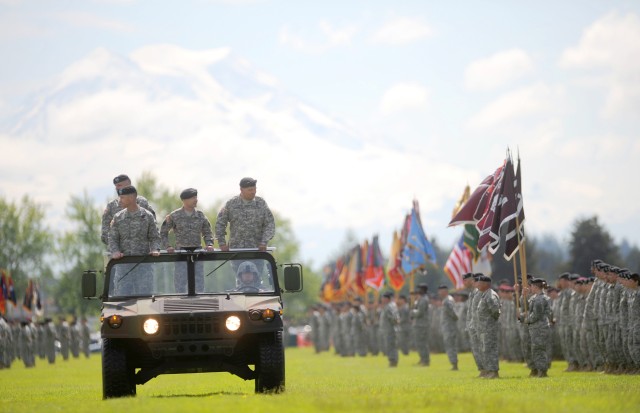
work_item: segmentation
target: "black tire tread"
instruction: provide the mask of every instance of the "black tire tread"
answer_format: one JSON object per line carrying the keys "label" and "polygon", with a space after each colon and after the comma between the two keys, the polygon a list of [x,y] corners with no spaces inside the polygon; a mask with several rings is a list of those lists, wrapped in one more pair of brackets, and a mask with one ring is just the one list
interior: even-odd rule
{"label": "black tire tread", "polygon": [[103,395],[103,399],[131,396],[135,396],[136,390],[132,372],[128,364],[126,351],[115,339],[103,338],[102,355]]}
{"label": "black tire tread", "polygon": [[256,367],[257,375],[255,382],[255,393],[279,393],[284,392],[285,386],[285,367],[284,350],[282,338],[282,332],[279,331],[274,334],[266,335],[260,338],[259,347],[259,361]]}

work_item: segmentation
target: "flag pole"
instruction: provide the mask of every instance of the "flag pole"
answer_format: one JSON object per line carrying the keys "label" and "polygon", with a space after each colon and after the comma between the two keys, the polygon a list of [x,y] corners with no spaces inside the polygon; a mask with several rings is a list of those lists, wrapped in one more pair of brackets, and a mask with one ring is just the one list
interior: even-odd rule
{"label": "flag pole", "polygon": [[516,231],[518,240],[520,260],[521,271],[522,277],[522,286],[523,306],[524,312],[528,312],[528,306],[526,294],[526,289],[528,286],[527,276],[526,259],[525,241],[521,240],[520,233],[520,225],[519,218],[520,217],[516,216]]}
{"label": "flag pole", "polygon": [[[517,256],[515,253],[512,258],[513,263],[514,279],[514,285],[518,285],[517,276]],[[516,315],[516,319],[519,319],[520,309],[520,300],[518,296],[514,294],[515,296],[515,300],[516,312],[515,317]]]}

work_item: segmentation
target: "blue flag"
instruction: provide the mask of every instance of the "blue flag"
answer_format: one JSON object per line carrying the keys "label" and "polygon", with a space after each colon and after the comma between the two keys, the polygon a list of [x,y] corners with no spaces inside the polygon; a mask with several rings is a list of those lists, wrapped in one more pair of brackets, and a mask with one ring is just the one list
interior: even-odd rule
{"label": "blue flag", "polygon": [[402,251],[402,269],[405,274],[409,274],[414,271],[425,266],[428,260],[436,264],[436,256],[434,248],[428,240],[425,234],[415,209],[413,208],[406,242]]}

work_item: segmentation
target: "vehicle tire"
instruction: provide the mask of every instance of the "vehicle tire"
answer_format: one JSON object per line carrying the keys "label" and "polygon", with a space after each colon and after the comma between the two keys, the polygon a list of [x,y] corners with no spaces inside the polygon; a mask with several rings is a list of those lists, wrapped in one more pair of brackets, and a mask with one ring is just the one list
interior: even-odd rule
{"label": "vehicle tire", "polygon": [[266,334],[260,337],[258,360],[256,366],[255,393],[279,393],[284,391],[285,387],[285,363],[284,348],[282,338],[282,332],[279,331],[274,334]]}
{"label": "vehicle tire", "polygon": [[103,339],[102,354],[103,395],[103,399],[112,398],[116,398],[136,395],[136,388],[134,378],[134,369],[129,366],[126,350],[116,339]]}

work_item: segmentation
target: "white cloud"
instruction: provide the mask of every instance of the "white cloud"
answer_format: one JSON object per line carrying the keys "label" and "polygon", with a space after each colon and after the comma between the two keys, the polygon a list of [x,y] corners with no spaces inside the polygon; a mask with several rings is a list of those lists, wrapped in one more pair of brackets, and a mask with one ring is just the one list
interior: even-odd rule
{"label": "white cloud", "polygon": [[492,90],[498,87],[508,84],[533,72],[534,68],[533,60],[526,52],[520,49],[512,49],[496,53],[486,58],[477,60],[471,63],[467,68],[465,72],[465,85],[470,90],[482,90],[480,91]]}
{"label": "white cloud", "polygon": [[430,37],[433,33],[433,29],[419,18],[411,17],[400,17],[388,22],[374,34],[373,39],[375,43],[390,45],[400,45],[407,44],[425,38]]}
{"label": "white cloud", "polygon": [[319,32],[309,32],[302,34],[294,31],[287,26],[283,26],[280,30],[279,35],[279,40],[281,44],[302,52],[314,54],[321,53],[334,48],[350,44],[353,37],[359,31],[356,25],[348,25],[341,27],[335,27],[327,21],[322,20],[318,24]]}
{"label": "white cloud", "polygon": [[[579,69],[588,72],[589,83],[595,84],[602,83],[606,85],[607,91],[607,97],[601,114],[606,118],[612,118],[622,115],[626,115],[636,117],[640,110],[640,47],[640,17],[634,13],[621,14],[612,11],[585,29],[578,45],[565,50],[560,60],[560,66],[567,69]],[[593,80],[599,77],[599,81]]]}
{"label": "white cloud", "polygon": [[389,88],[382,96],[379,106],[379,111],[384,115],[388,115],[402,111],[420,108],[425,108],[428,102],[428,97],[429,93],[427,88],[416,82],[408,82],[404,83],[399,83]]}
{"label": "white cloud", "polygon": [[64,12],[57,12],[54,16],[59,20],[74,26],[84,28],[96,28],[116,32],[133,32],[136,28],[131,24],[113,19],[106,18],[93,13],[78,11],[66,11]]}
{"label": "white cloud", "polygon": [[564,91],[562,87],[552,87],[542,83],[538,83],[533,85],[521,88],[504,94],[488,105],[469,120],[469,126],[474,129],[483,129],[497,126],[515,119],[520,119],[536,115],[547,114],[557,114],[562,110],[564,102]]}

